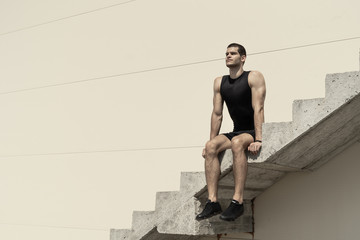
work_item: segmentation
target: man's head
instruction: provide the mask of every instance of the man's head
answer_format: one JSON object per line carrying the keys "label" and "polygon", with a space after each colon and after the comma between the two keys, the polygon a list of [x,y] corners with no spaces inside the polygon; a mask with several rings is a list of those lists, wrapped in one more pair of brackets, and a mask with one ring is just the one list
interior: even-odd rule
{"label": "man's head", "polygon": [[228,45],[226,53],[226,66],[230,68],[232,67],[236,67],[242,65],[244,65],[246,58],[246,52],[245,48],[241,45],[236,43],[232,43]]}

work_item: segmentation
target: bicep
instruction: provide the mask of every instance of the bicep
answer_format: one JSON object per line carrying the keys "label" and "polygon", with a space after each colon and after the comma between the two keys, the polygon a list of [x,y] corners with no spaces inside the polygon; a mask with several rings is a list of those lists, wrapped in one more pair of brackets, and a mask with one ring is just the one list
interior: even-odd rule
{"label": "bicep", "polygon": [[221,81],[220,80],[222,79],[215,79],[214,84],[214,88],[213,105],[213,113],[217,114],[215,115],[220,115],[222,114],[223,106],[223,100],[221,96],[220,89],[220,85]]}
{"label": "bicep", "polygon": [[252,80],[252,85],[251,87],[253,108],[263,108],[265,100],[266,94],[266,88],[265,81],[261,73],[259,73],[255,75],[255,76]]}
{"label": "bicep", "polygon": [[213,104],[213,113],[215,113],[217,115],[222,115],[223,107],[223,101],[220,93],[214,93]]}
{"label": "bicep", "polygon": [[252,89],[252,98],[253,106],[257,106],[259,105],[263,106],[265,101],[266,91],[266,90],[265,86],[261,87]]}

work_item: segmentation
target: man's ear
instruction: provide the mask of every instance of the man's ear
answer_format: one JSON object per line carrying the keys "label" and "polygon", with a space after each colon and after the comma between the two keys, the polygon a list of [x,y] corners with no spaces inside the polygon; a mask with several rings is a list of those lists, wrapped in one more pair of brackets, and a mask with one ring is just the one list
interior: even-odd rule
{"label": "man's ear", "polygon": [[241,58],[241,62],[244,63],[245,63],[246,57],[246,55],[242,55]]}

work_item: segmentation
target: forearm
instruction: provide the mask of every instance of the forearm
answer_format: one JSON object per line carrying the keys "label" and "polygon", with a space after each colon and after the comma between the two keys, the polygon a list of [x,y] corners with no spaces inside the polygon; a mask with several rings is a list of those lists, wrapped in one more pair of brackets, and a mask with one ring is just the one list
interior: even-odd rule
{"label": "forearm", "polygon": [[222,121],[222,115],[219,115],[213,112],[211,118],[211,125],[210,136],[210,140],[217,136],[219,133]]}
{"label": "forearm", "polygon": [[254,112],[254,117],[255,135],[255,140],[262,140],[262,125],[264,122],[264,109],[262,108],[260,108],[255,111]]}

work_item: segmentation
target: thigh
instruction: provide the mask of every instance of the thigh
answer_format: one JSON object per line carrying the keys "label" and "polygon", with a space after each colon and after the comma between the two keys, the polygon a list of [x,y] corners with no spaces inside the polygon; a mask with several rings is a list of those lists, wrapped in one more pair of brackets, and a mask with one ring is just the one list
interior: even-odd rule
{"label": "thigh", "polygon": [[227,149],[230,149],[231,147],[231,142],[226,136],[221,134],[221,135],[216,136],[216,137],[209,141],[215,147],[218,152],[221,152]]}
{"label": "thigh", "polygon": [[232,148],[233,147],[240,147],[240,146],[245,149],[253,142],[254,142],[254,139],[252,135],[248,133],[242,133],[238,135],[233,137],[231,141]]}

